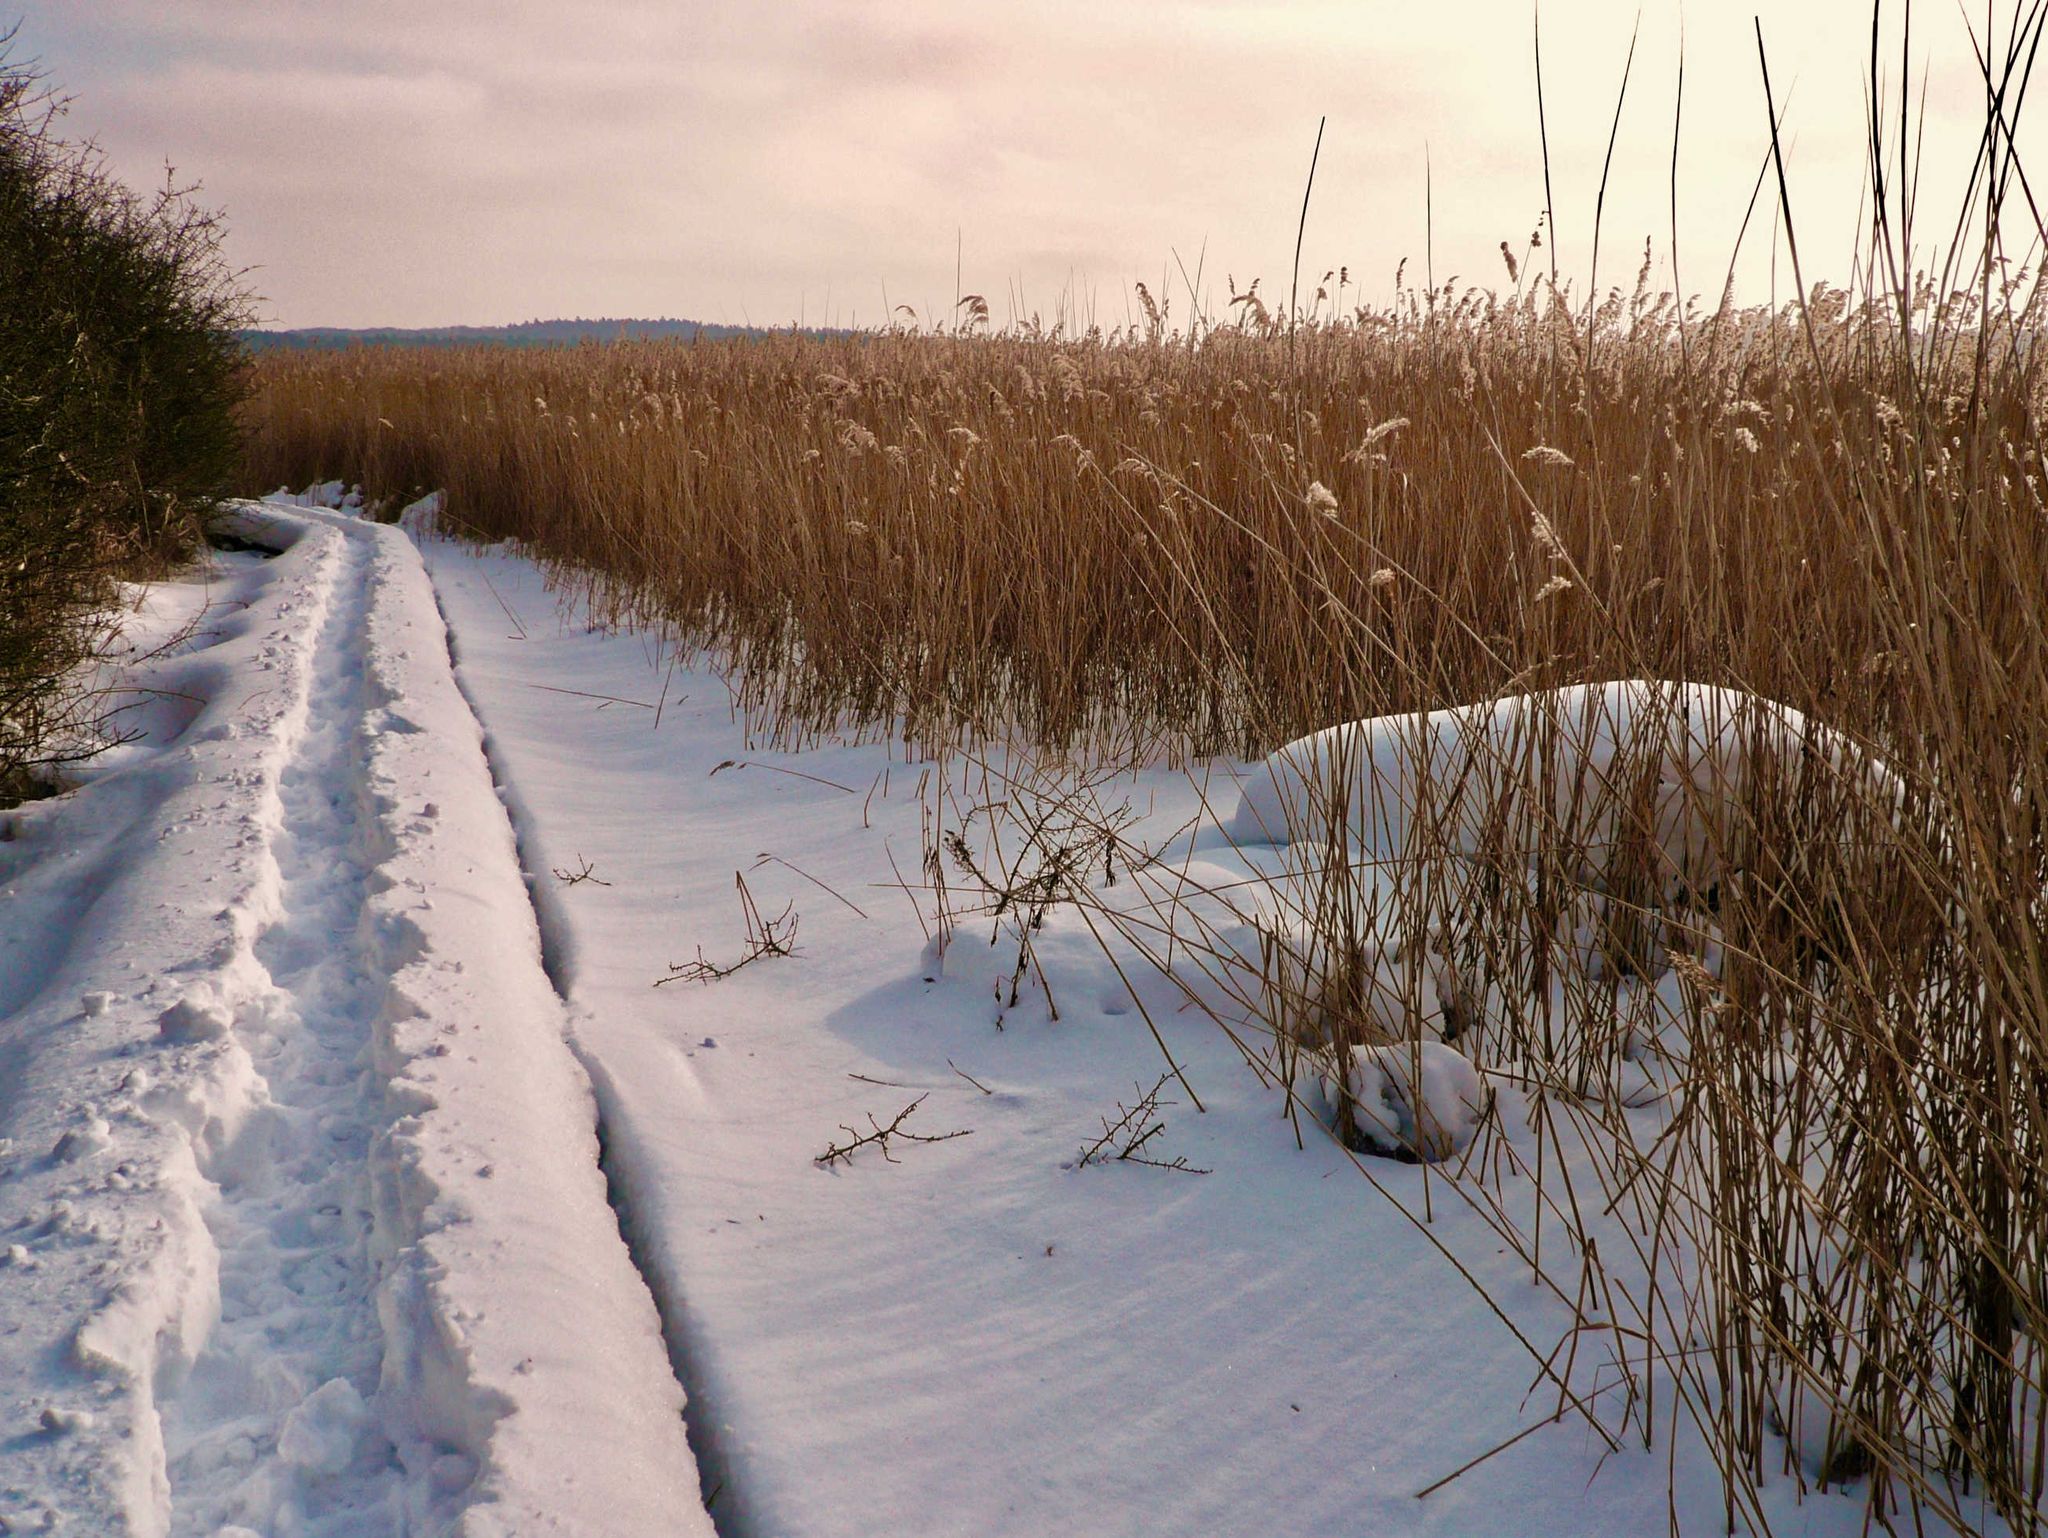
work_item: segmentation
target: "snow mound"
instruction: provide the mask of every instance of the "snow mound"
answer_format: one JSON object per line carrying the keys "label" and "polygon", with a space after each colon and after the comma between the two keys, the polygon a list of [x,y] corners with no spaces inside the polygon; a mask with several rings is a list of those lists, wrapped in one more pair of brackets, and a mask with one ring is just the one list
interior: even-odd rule
{"label": "snow mound", "polygon": [[398,526],[417,539],[433,537],[440,533],[440,518],[445,506],[445,493],[436,490],[405,506],[398,515]]}
{"label": "snow mound", "polygon": [[1798,785],[1813,776],[1842,775],[1873,799],[1897,797],[1897,783],[1885,768],[1839,735],[1789,707],[1746,692],[1667,680],[1635,679],[1522,694],[1428,713],[1400,714],[1341,724],[1288,743],[1253,769],[1223,830],[1235,844],[1348,850],[1365,876],[1434,852],[1469,856],[1550,828],[1576,846],[1588,885],[1600,884],[1637,808],[1653,833],[1668,887],[1709,887],[1732,854],[1728,815],[1766,763]]}
{"label": "snow mound", "polygon": [[1462,1054],[1438,1041],[1412,1040],[1376,1046],[1360,1045],[1350,1051],[1345,1085],[1326,1078],[1323,1089],[1340,1116],[1348,1108],[1355,1134],[1371,1147],[1385,1153],[1407,1152],[1427,1162],[1447,1158],[1468,1148],[1484,1114],[1486,1094],[1478,1072]]}
{"label": "snow mound", "polygon": [[361,485],[351,487],[341,479],[309,484],[303,491],[294,493],[287,487],[281,487],[264,500],[278,506],[354,512],[364,504]]}
{"label": "snow mound", "polygon": [[233,1024],[233,1012],[211,987],[201,986],[189,990],[158,1016],[159,1035],[166,1041],[188,1043],[220,1040],[227,1035]]}

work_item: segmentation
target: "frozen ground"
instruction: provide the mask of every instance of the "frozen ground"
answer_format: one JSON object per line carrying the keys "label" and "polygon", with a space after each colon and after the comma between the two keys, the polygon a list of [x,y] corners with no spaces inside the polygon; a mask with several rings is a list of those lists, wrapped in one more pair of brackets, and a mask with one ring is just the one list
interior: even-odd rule
{"label": "frozen ground", "polygon": [[[1430,1166],[1355,1159],[1312,1125],[1299,1148],[1279,1090],[1166,978],[1057,910],[1011,1003],[1015,941],[950,871],[957,927],[942,947],[922,862],[931,828],[1004,796],[973,764],[934,769],[883,743],[776,752],[750,736],[716,675],[676,663],[653,637],[594,629],[514,551],[448,545],[319,508],[245,510],[241,532],[282,554],[221,556],[205,579],[155,589],[130,629],[142,651],[120,674],[147,735],[100,761],[77,791],[0,816],[0,1530],[181,1533],[997,1534],[1624,1534],[1721,1531],[1720,1483],[1695,1442],[1610,1445],[1560,1405],[1543,1365],[1572,1317]],[[1203,813],[1237,807],[1242,768],[1146,772],[1095,789],[1127,831],[1218,884],[1284,874],[1282,857],[1220,848]],[[1080,1152],[1166,1071],[1155,1029],[1187,1080],[1163,1087],[1150,1163],[1081,1164]],[[1765,1487],[1777,1532],[1860,1532],[1862,1501]],[[742,890],[790,948],[710,981],[672,974],[748,955]],[[819,1159],[915,1105],[902,1140]],[[1572,1389],[1602,1391],[1591,1348]]]}

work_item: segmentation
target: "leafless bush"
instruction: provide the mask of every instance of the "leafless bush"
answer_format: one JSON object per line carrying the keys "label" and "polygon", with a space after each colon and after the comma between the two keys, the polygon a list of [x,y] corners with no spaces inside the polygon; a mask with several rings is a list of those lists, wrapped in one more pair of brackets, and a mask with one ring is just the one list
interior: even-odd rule
{"label": "leafless bush", "polygon": [[1119,1100],[1116,1117],[1102,1116],[1102,1134],[1080,1150],[1075,1168],[1086,1168],[1093,1164],[1125,1162],[1198,1175],[1210,1174],[1211,1170],[1190,1165],[1185,1154],[1163,1159],[1150,1150],[1154,1139],[1165,1133],[1165,1122],[1160,1112],[1176,1103],[1161,1096],[1173,1073],[1163,1073],[1149,1089],[1141,1083],[1135,1084],[1136,1098],[1128,1108]]}
{"label": "leafless bush", "polygon": [[64,104],[13,51],[14,30],[0,30],[0,509],[0,799],[19,793],[27,779],[96,749],[105,701],[79,691],[74,670],[106,642],[114,576],[151,568],[196,546],[204,518],[233,475],[239,449],[235,411],[244,389],[241,348],[234,334],[248,299],[220,259],[221,223],[174,183],[146,198],[116,182],[92,147],[66,142],[57,131]]}

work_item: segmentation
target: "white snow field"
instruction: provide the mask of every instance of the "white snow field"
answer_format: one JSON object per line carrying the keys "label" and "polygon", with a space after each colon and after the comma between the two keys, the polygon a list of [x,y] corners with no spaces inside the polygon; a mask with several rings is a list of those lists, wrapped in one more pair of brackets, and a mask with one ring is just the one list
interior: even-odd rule
{"label": "white snow field", "polygon": [[[1175,974],[1148,965],[1142,934],[1163,888],[1195,893],[1223,971],[1298,876],[1280,821],[1287,764],[1144,769],[1094,784],[1093,800],[1161,858],[1152,886],[1130,881],[1053,908],[1021,969],[1014,917],[978,914],[972,877],[957,860],[944,927],[924,857],[936,830],[958,827],[985,870],[1016,793],[971,759],[923,764],[897,743],[811,743],[800,753],[765,743],[713,671],[678,661],[656,637],[597,626],[508,547],[477,549],[315,507],[247,506],[244,537],[282,548],[276,558],[221,556],[206,583],[156,589],[133,632],[146,640],[199,618],[176,646],[128,666],[149,736],[102,759],[73,793],[7,813],[0,847],[0,1531],[321,1534],[1718,1534],[1723,1487],[1706,1447],[1662,1407],[1649,1450],[1566,1411],[1559,1381],[1571,1301],[1535,1279],[1438,1165],[1356,1157],[1304,1117],[1299,1145],[1284,1094],[1193,999],[1229,985],[1159,938]],[[1460,1108],[1477,1077],[1455,1052],[1361,1062],[1395,1145],[1414,1084],[1447,1137],[1470,1131]],[[1860,1534],[1863,1493],[1772,1473],[1759,1512],[1775,1533]],[[1574,1348],[1562,1371],[1571,1391],[1623,1426],[1610,1336]],[[1082,1158],[1129,1107],[1149,1161]]]}

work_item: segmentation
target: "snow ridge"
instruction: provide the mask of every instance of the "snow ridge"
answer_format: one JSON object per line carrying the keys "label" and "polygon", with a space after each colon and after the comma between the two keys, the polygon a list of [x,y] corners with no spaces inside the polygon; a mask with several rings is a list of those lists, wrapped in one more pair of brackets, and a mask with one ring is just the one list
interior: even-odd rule
{"label": "snow ridge", "polygon": [[[604,1178],[606,1200],[638,1282],[655,1314],[671,1373],[687,1399],[700,1391],[681,1313],[663,1282],[652,1238],[636,1221],[627,1173],[613,1156],[608,1123],[618,1092],[600,1062],[578,1040],[582,1011],[572,1003],[579,957],[576,932],[558,884],[544,881],[538,824],[516,782],[503,770],[501,749],[478,711],[462,675],[463,659],[457,636],[443,609],[438,588],[430,592],[453,684],[476,725],[479,744],[512,834],[515,855],[536,928],[540,964],[565,1014],[564,1038],[590,1088],[599,1167]],[[682,1530],[706,1534],[744,1530],[746,1523],[733,1471],[704,1425],[711,1411],[700,1402],[683,1424],[690,1464],[696,1471],[699,1500],[707,1490],[720,1502],[715,1520],[708,1503],[692,1512]],[[402,524],[418,541],[440,538],[435,522],[440,493],[409,508]]]}
{"label": "snow ridge", "polygon": [[454,681],[445,625],[417,548],[404,531],[339,517],[333,521],[370,548],[369,612],[363,648],[365,761],[359,783],[389,841],[389,853],[371,873],[364,928],[378,937],[388,986],[375,1022],[373,1058],[400,1115],[372,1150],[382,1274],[377,1304],[387,1343],[379,1389],[402,1460],[432,1516],[455,1511],[460,1535],[710,1533],[654,1303],[629,1258],[605,1194],[591,1087],[566,1044],[560,1001],[542,968],[541,942],[505,811],[494,791],[479,726]]}

